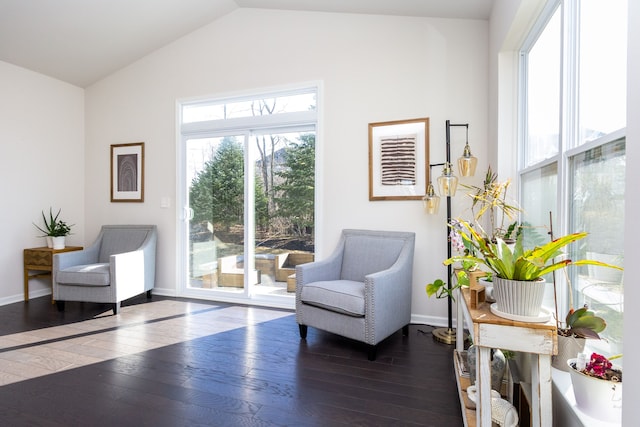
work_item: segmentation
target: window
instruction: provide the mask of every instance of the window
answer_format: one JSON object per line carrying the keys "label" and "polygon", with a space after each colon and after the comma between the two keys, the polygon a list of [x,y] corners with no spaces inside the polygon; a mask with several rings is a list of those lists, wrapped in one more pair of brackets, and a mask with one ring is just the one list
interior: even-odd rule
{"label": "window", "polygon": [[[623,267],[625,170],[626,85],[626,0],[601,1],[597,0],[559,0],[549,2],[547,10],[525,43],[521,53],[521,86],[523,90],[519,177],[523,222],[548,230],[552,224],[554,236],[580,231],[588,232],[589,236],[571,249],[570,257],[574,259],[593,258]],[[607,321],[607,327],[601,335],[605,340],[590,340],[589,345],[609,355],[622,352],[623,276],[619,270],[594,267],[568,268],[566,279],[563,274],[556,275],[560,320],[572,302],[575,308],[587,304]],[[552,289],[544,303],[552,307],[554,295]]]}
{"label": "window", "polygon": [[314,251],[315,169],[317,111],[317,86],[227,98],[208,99],[184,102],[179,105],[181,137],[178,169],[181,173],[180,198],[186,212],[180,226],[182,238],[182,295],[227,300],[255,299],[273,306],[292,306],[294,293],[292,274],[296,264],[312,260]]}
{"label": "window", "polygon": [[527,142],[525,146],[525,164],[531,165],[556,155],[559,151],[560,137],[561,65],[561,14],[559,8],[553,15],[544,30],[531,48],[527,56],[526,102],[527,126]]}

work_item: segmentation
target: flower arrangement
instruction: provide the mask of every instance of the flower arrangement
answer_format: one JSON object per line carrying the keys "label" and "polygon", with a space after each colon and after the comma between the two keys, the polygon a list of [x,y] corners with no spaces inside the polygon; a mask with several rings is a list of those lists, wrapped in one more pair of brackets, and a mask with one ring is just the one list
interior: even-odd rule
{"label": "flower arrangement", "polygon": [[590,359],[586,364],[584,368],[580,369],[581,368],[577,363],[573,367],[578,371],[586,375],[593,377],[615,382],[622,382],[622,370],[613,367],[611,361],[622,356],[620,355],[614,356],[608,359],[605,356],[595,353],[591,353]]}
{"label": "flower arrangement", "polygon": [[493,242],[498,236],[505,240],[512,240],[511,235],[517,223],[513,223],[507,227],[505,220],[513,221],[522,209],[514,202],[512,205],[507,198],[507,194],[511,181],[507,180],[499,183],[497,174],[489,167],[486,173],[482,186],[466,185],[462,184],[463,187],[472,191],[467,194],[472,200],[471,209],[475,221],[479,224],[487,214],[490,228],[490,233],[485,233]]}
{"label": "flower arrangement", "polygon": [[[429,297],[434,295],[438,298],[450,297],[455,300],[453,296],[454,290],[464,286],[469,286],[470,282],[469,273],[476,270],[478,265],[475,261],[463,261],[461,264],[462,269],[458,271],[456,276],[457,280],[456,284],[449,288],[447,287],[445,282],[441,279],[437,279],[426,285],[426,292]],[[457,219],[452,219],[450,224],[451,228],[449,235],[452,249],[459,253],[468,254],[473,248],[465,244],[458,230],[462,227]]]}

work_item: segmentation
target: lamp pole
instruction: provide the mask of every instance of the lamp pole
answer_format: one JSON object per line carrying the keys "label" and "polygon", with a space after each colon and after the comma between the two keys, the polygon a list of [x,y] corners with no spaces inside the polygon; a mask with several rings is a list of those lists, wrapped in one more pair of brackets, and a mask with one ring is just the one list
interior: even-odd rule
{"label": "lamp pole", "polygon": [[[447,344],[454,344],[456,340],[456,331],[453,327],[452,310],[452,300],[450,296],[447,297],[448,319],[447,328],[438,328],[433,331],[433,337],[438,341]],[[450,235],[449,225],[451,221],[452,210],[451,203],[452,192],[447,192],[446,198],[447,200],[447,215],[446,230],[447,252],[447,259],[452,258],[452,249]],[[445,168],[451,167],[451,154],[450,143],[451,145],[450,130],[451,127],[464,127],[468,130],[468,124],[451,124],[449,120],[446,120],[446,159]],[[453,268],[450,263],[447,267],[447,285],[449,292],[451,291],[453,275]]]}

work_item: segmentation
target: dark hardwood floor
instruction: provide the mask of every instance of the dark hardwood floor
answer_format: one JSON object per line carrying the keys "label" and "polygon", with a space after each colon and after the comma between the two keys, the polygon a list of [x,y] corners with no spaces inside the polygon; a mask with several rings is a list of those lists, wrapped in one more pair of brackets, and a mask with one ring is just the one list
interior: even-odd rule
{"label": "dark hardwood floor", "polygon": [[[369,362],[365,345],[309,327],[307,341],[300,341],[294,313],[286,311],[153,296],[151,300],[142,297],[124,303],[120,317],[106,314],[108,305],[84,303],[67,303],[65,313],[59,313],[46,297],[0,307],[0,378],[5,372],[4,385],[0,386],[0,426],[462,426],[462,421],[452,363],[452,347],[433,341],[430,325],[411,325],[408,338],[398,332],[379,345],[377,361]],[[85,364],[76,356],[66,365],[59,359],[72,354],[85,354]],[[77,331],[70,336],[59,336],[62,327]],[[22,370],[26,380],[12,380],[22,372],[9,373],[12,369]],[[102,347],[112,353],[96,362]],[[43,365],[48,355],[56,358],[56,364]],[[143,348],[146,341],[154,346],[136,352],[136,344]],[[153,305],[172,307],[166,314]],[[27,375],[31,365],[39,374]]]}

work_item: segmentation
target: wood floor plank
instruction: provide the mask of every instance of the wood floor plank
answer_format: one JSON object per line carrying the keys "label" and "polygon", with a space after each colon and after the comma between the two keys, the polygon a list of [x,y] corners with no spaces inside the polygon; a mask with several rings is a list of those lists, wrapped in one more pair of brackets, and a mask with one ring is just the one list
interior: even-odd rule
{"label": "wood floor plank", "polygon": [[430,326],[411,324],[409,338],[398,332],[380,344],[376,362],[367,361],[367,347],[361,343],[311,328],[306,340],[300,340],[294,314],[290,311],[154,296],[151,300],[141,297],[124,302],[120,316],[109,315],[107,304],[68,303],[64,313],[58,312],[47,297],[0,307],[0,385],[0,425],[15,426],[202,426],[337,426],[461,426],[462,422],[451,356],[453,348],[433,340]]}

